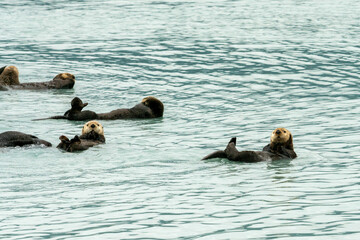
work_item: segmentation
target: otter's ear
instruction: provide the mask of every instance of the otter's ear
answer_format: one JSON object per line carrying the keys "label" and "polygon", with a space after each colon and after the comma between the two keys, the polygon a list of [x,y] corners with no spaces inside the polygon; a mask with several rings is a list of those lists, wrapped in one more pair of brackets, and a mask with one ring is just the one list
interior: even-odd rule
{"label": "otter's ear", "polygon": [[289,139],[286,143],[285,146],[285,148],[292,150],[294,149],[293,146],[293,139],[292,134],[290,134]]}

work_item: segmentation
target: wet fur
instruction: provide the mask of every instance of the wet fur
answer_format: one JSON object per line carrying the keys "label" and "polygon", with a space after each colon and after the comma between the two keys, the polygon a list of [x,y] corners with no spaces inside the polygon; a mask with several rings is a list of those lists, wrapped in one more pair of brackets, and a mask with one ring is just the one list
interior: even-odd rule
{"label": "wet fur", "polygon": [[35,136],[15,131],[8,131],[0,134],[0,147],[14,147],[18,146],[20,147],[28,145],[43,145],[48,147],[52,146],[50,145],[52,144]]}
{"label": "wet fur", "polygon": [[81,99],[77,97],[76,97],[72,100],[71,104],[72,108],[66,112],[65,111],[64,117],[65,119],[74,120],[88,120],[95,119],[97,118],[97,114],[95,112],[89,111],[83,111],[81,110],[89,104],[87,103],[83,103]]}
{"label": "wet fur", "polygon": [[[59,138],[61,142],[58,144],[57,148],[61,149],[65,151],[70,152],[83,151],[88,149],[89,148],[102,143],[105,143],[105,139],[103,136],[102,140],[100,140],[86,139],[86,136],[81,135],[80,137],[76,135],[73,139],[69,140],[66,136],[62,136]],[[98,138],[101,139],[101,137]]]}
{"label": "wet fur", "polygon": [[[57,148],[59,148],[68,152],[82,151],[99,144],[105,143],[105,139],[103,130],[102,125],[95,121],[90,121],[84,125],[82,132],[82,134],[80,137],[76,135],[73,139],[69,140],[66,136],[63,135],[59,138],[61,142],[58,144]],[[98,126],[92,127],[93,124]]]}
{"label": "wet fur", "polygon": [[18,69],[14,66],[5,66],[0,69],[0,90],[14,89],[17,90],[25,89],[30,90],[53,89],[70,89],[74,87],[75,81],[75,76],[69,73],[61,73],[55,76],[52,81],[45,82],[41,82],[19,83],[19,74]]}
{"label": "wet fur", "polygon": [[5,66],[1,68],[0,79],[0,85],[3,86],[19,85],[19,74],[18,69],[14,66]]}
{"label": "wet fur", "polygon": [[56,119],[81,120],[91,120],[95,119],[104,120],[129,119],[144,119],[162,117],[163,115],[164,107],[162,102],[154,97],[147,97],[142,100],[142,102],[129,109],[119,109],[106,113],[98,113],[91,111],[81,111],[86,105],[87,107],[87,103],[83,104],[80,98],[76,97],[72,101],[72,107],[62,116],[53,116],[48,118],[36,119],[34,120]]}
{"label": "wet fur", "polygon": [[215,158],[226,158],[233,161],[248,162],[256,162],[268,160],[293,159],[297,157],[293,147],[293,138],[291,133],[287,130],[283,128],[278,128],[273,131],[270,144],[269,144],[264,147],[262,151],[238,151],[236,148],[236,138],[232,138],[229,142],[225,150],[216,151],[204,157],[203,160]]}

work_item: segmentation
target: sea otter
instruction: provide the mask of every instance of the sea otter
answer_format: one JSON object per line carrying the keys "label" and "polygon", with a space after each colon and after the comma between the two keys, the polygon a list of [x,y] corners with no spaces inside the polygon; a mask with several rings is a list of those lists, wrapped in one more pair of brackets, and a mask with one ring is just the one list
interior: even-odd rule
{"label": "sea otter", "polygon": [[270,139],[270,143],[264,147],[262,151],[238,151],[235,146],[236,146],[236,138],[232,138],[228,144],[225,150],[216,151],[204,157],[203,160],[214,158],[227,158],[232,161],[249,162],[256,162],[268,160],[289,159],[293,159],[297,157],[293,147],[293,138],[291,132],[284,128],[278,128],[273,131]]}
{"label": "sea otter", "polygon": [[35,136],[15,131],[8,131],[0,134],[0,147],[13,147],[20,146],[20,147],[28,145],[43,145],[47,147],[53,146],[48,142],[47,141],[40,139]]}
{"label": "sea otter", "polygon": [[79,121],[84,120],[96,119],[99,117],[98,116],[95,112],[86,110],[87,111],[83,111],[81,110],[89,104],[87,103],[83,103],[81,99],[77,97],[75,97],[71,102],[71,109],[67,110],[63,115],[54,116],[46,118],[37,119],[33,119],[33,121],[43,120],[48,119],[62,119],[75,120]]}
{"label": "sea otter", "polygon": [[148,97],[143,98],[141,102],[133,107],[129,109],[119,109],[106,113],[101,113],[96,115],[98,115],[97,119],[107,120],[122,119],[133,119],[138,118],[136,119],[154,118],[163,117],[164,107],[162,102],[156,98],[152,96],[148,96]]}
{"label": "sea otter", "polygon": [[61,141],[57,147],[61,149],[69,152],[80,151],[88,149],[88,148],[105,142],[104,132],[103,127],[101,124],[96,121],[89,121],[84,125],[82,130],[82,134],[80,137],[76,135],[73,139],[69,140],[66,136],[63,135],[59,137],[60,141]]}
{"label": "sea otter", "polygon": [[81,99],[77,97],[74,98],[71,103],[71,110],[66,111],[64,115],[56,116],[48,117],[50,118],[34,119],[35,120],[56,119],[81,120],[91,120],[95,119],[104,120],[129,119],[141,119],[162,117],[164,109],[163,103],[155,97],[150,96],[144,98],[140,103],[129,109],[119,109],[106,113],[100,113],[98,114],[92,111],[82,111],[83,108],[89,104],[87,103],[83,103]]}
{"label": "sea otter", "polygon": [[18,69],[14,66],[5,66],[0,69],[0,90],[14,89],[18,90],[25,89],[33,90],[50,89],[70,89],[74,87],[75,81],[75,76],[69,73],[61,73],[55,76],[52,81],[45,82],[41,82],[19,83],[19,73]]}

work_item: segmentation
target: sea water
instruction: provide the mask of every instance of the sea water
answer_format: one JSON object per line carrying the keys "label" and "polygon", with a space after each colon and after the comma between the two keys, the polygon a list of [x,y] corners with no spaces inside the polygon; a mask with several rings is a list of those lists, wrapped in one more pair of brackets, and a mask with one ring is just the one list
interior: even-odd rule
{"label": "sea water", "polygon": [[[60,72],[70,72],[76,76],[76,84],[72,90],[18,91],[0,91],[0,132],[14,130],[29,133],[51,142],[53,147],[6,148],[0,150],[0,239],[356,239],[360,238],[360,123],[359,119],[360,109],[360,26],[360,1],[304,0],[216,0],[197,1],[169,0],[47,1],[3,0],[0,7],[0,66],[15,65],[20,70],[20,82],[49,81]],[[81,133],[84,121],[48,120],[35,122],[31,119],[63,114],[70,106],[70,101],[76,96],[89,103],[85,109],[102,112],[131,107],[147,96],[157,96],[165,105],[164,117],[159,119],[102,121],[107,142],[80,153],[67,153],[56,149],[60,135],[72,137]],[[286,127],[293,135],[297,159],[249,164],[219,159],[201,161],[202,157],[216,150],[224,149],[231,137],[237,137],[238,150],[260,150],[269,143],[271,132],[278,127]]]}

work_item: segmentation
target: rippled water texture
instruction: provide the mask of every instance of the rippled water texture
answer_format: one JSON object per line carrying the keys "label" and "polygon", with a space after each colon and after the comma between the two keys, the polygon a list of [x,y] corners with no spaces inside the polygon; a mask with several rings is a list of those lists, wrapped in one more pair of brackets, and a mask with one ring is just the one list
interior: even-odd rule
{"label": "rippled water texture", "polygon": [[[80,134],[83,122],[52,120],[33,122],[29,119],[62,114],[69,108],[71,99],[76,96],[89,103],[86,109],[98,112],[133,106],[146,96],[156,96],[164,102],[166,110],[163,119],[103,121],[107,143],[80,153],[64,153],[53,147],[49,149],[36,147],[0,149],[0,239],[310,239],[360,239],[360,199],[359,87],[360,65],[360,2],[355,0],[291,1],[262,0],[226,1],[143,1],[60,1],[4,0],[0,8],[0,66],[15,65],[20,69],[20,82],[51,80],[59,72],[73,72],[77,80],[74,89],[53,91],[0,91],[0,131],[16,130],[34,134],[57,145],[59,136]],[[204,162],[199,159],[213,151],[224,148],[231,137],[238,136],[238,149],[259,150],[268,143],[270,134],[275,127],[287,127],[293,134],[298,159],[246,164],[217,159]]]}

